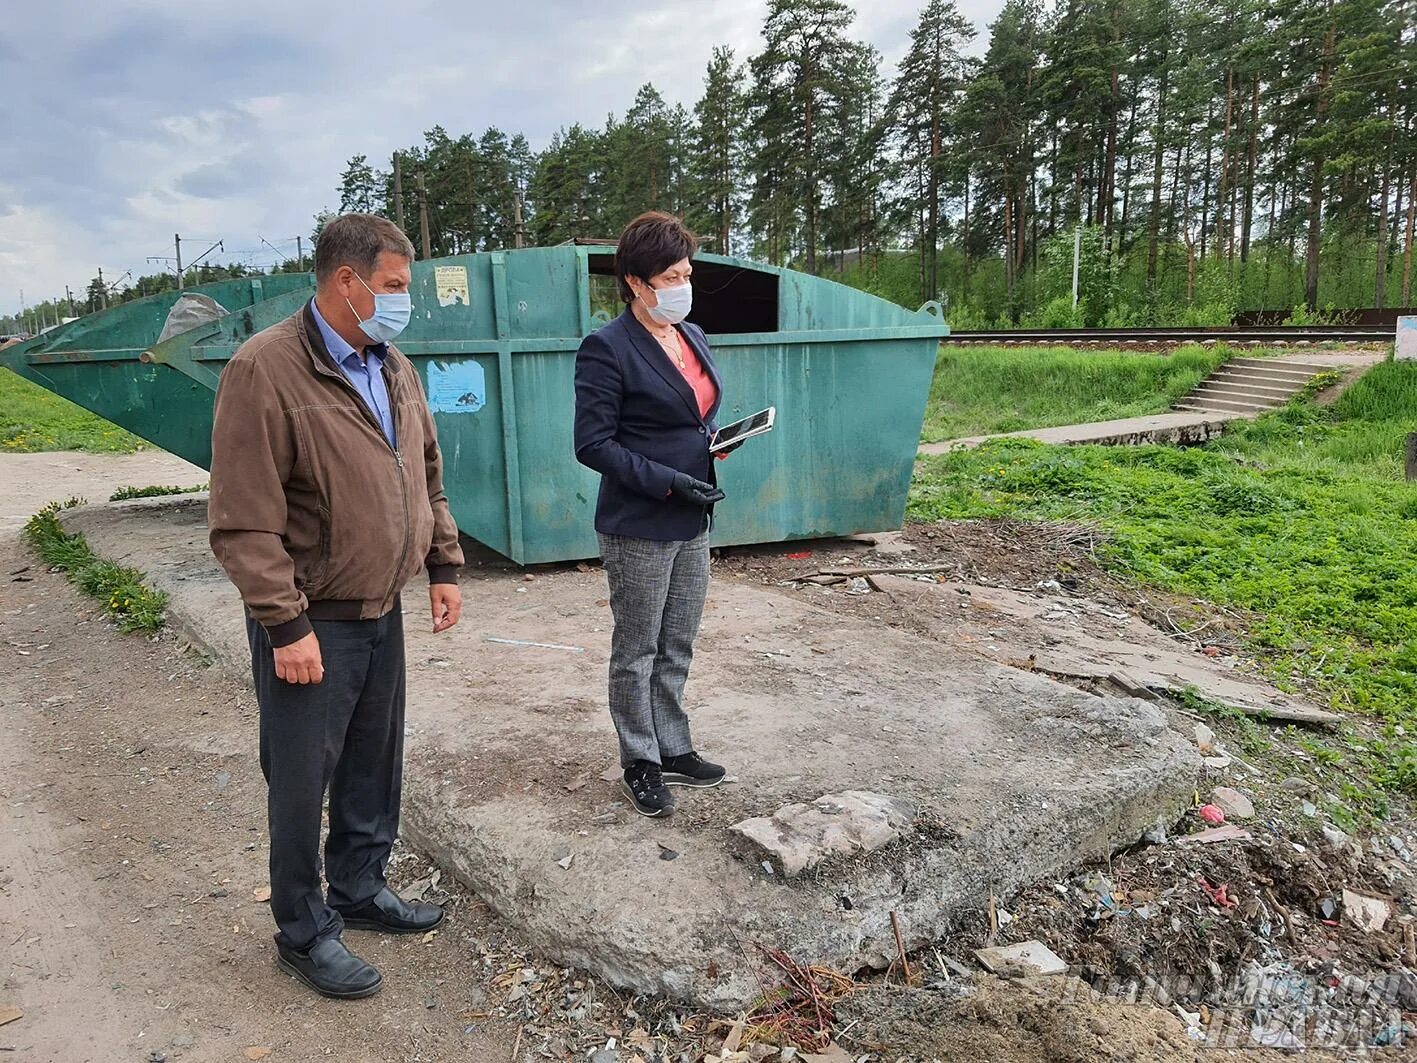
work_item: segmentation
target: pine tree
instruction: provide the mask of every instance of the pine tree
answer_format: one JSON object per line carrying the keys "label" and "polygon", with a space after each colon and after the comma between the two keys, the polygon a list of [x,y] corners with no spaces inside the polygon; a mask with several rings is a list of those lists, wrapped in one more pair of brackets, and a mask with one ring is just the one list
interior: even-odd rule
{"label": "pine tree", "polygon": [[764,51],[750,62],[753,76],[752,117],[754,191],[752,203],[755,220],[767,234],[770,260],[782,262],[789,247],[800,242],[804,269],[815,274],[822,217],[822,181],[828,165],[826,146],[841,139],[829,125],[833,103],[839,103],[847,90],[846,78],[854,48],[846,35],[855,14],[842,0],[770,0],[763,28]]}
{"label": "pine tree", "polygon": [[341,177],[340,188],[340,213],[356,212],[369,213],[377,213],[381,206],[380,198],[375,194],[378,182],[375,174],[368,164],[366,156],[361,154],[351,158]]}
{"label": "pine tree", "polygon": [[[969,67],[963,53],[976,35],[972,25],[959,11],[952,0],[930,0],[911,34],[911,46],[902,61],[889,101],[895,143],[903,166],[908,198],[914,201],[921,260],[920,299],[933,299],[939,288],[938,268],[943,192],[951,156],[962,150],[954,128],[955,114],[966,86]],[[996,37],[1010,7],[1032,6],[1032,0],[1011,0],[995,26]]]}
{"label": "pine tree", "polygon": [[715,48],[706,73],[703,95],[695,107],[689,154],[691,202],[684,204],[689,224],[699,232],[712,235],[716,252],[730,255],[740,212],[739,191],[743,144],[743,129],[747,114],[747,101],[741,85],[743,73],[736,68],[732,49],[721,46]]}

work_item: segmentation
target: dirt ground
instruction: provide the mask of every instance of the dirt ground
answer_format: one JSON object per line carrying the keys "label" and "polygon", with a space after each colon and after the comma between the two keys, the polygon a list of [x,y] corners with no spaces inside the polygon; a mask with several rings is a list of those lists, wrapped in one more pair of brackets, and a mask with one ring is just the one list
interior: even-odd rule
{"label": "dirt ground", "polygon": [[[449,904],[450,920],[431,941],[350,933],[349,942],[385,972],[385,990],[370,1000],[339,1004],[313,996],[275,969],[269,915],[258,893],[265,884],[264,792],[256,759],[256,709],[249,689],[169,636],[119,636],[62,577],[45,571],[18,541],[16,513],[31,513],[53,497],[101,497],[126,482],[186,482],[158,462],[144,478],[99,457],[41,455],[0,457],[0,778],[0,1015],[17,1006],[23,1017],[0,1027],[0,1058],[78,1063],[90,1060],[216,1060],[269,1059],[421,1060],[578,1059],[615,1041],[619,1055],[601,1051],[594,1061],[699,1060],[728,1034],[727,1025],[660,1003],[625,998],[574,973],[537,962],[474,898],[451,888],[416,852],[396,853],[395,882]],[[923,989],[866,987],[837,1006],[843,1052],[823,1058],[1036,1061],[1267,1059],[1274,1053],[1196,1052],[1174,1010],[1104,1001],[1062,980],[978,981],[936,969]],[[1062,946],[1077,937],[1071,922],[1040,903],[1020,924]],[[719,564],[722,577],[774,582],[781,564],[732,554]],[[941,946],[950,957],[966,959],[971,933]],[[725,1060],[774,1059],[775,1053],[744,1051]],[[1036,580],[1033,560],[1022,559],[1016,576]]]}

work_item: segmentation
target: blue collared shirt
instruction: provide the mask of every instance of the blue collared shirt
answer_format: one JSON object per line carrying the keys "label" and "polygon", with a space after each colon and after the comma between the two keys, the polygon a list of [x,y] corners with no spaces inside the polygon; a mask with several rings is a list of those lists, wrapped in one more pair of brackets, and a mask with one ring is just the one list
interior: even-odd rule
{"label": "blue collared shirt", "polygon": [[368,345],[363,356],[330,327],[321,314],[316,302],[312,299],[311,306],[313,316],[332,359],[375,416],[391,447],[396,447],[395,428],[386,383],[382,374],[382,367],[388,352],[384,344]]}

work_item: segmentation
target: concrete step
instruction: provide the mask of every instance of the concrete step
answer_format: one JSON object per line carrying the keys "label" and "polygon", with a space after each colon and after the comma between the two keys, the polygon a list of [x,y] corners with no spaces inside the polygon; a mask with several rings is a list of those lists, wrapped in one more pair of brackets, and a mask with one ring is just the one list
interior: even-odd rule
{"label": "concrete step", "polygon": [[1247,381],[1213,377],[1206,380],[1196,387],[1196,391],[1211,391],[1247,394],[1260,399],[1272,400],[1281,405],[1302,389],[1296,388],[1290,389],[1254,384]]}
{"label": "concrete step", "polygon": [[1193,393],[1184,400],[1192,408],[1197,408],[1208,411],[1222,410],[1243,413],[1258,413],[1267,412],[1276,408],[1270,405],[1231,399],[1219,399]]}
{"label": "concrete step", "polygon": [[1281,368],[1306,372],[1311,376],[1321,372],[1332,371],[1335,367],[1321,364],[1297,362],[1287,360],[1277,361],[1272,359],[1241,357],[1230,358],[1226,364],[1232,366],[1241,365],[1264,368]]}
{"label": "concrete step", "polygon": [[1266,380],[1293,380],[1304,385],[1315,378],[1315,374],[1295,369],[1283,369],[1277,366],[1238,366],[1228,361],[1215,373],[1234,373],[1249,377],[1262,378]]}
{"label": "concrete step", "polygon": [[1301,390],[1313,377],[1295,374],[1271,373],[1243,367],[1233,369],[1222,368],[1215,371],[1206,379],[1225,379],[1246,382],[1293,391]]}

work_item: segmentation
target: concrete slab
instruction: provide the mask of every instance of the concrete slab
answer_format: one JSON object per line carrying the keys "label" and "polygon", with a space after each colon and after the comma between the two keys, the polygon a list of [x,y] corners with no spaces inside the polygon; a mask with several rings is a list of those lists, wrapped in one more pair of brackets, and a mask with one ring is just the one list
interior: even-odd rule
{"label": "concrete slab", "polygon": [[948,453],[954,450],[972,448],[990,440],[1006,438],[1027,438],[1054,445],[1090,444],[1103,445],[1135,445],[1139,444],[1190,445],[1202,443],[1219,436],[1229,421],[1244,418],[1244,414],[1215,411],[1203,413],[1174,412],[1087,424],[1027,430],[993,435],[970,437],[923,445],[917,451],[922,456]]}
{"label": "concrete slab", "polygon": [[[689,694],[699,748],[725,763],[738,781],[714,791],[682,791],[677,816],[665,823],[638,818],[601,774],[614,764],[613,732],[603,705],[611,621],[602,572],[567,569],[534,574],[496,569],[464,574],[464,622],[447,636],[432,636],[422,589],[406,591],[410,684],[404,829],[546,953],[631,990],[660,992],[716,1008],[741,1008],[759,992],[750,961],[755,941],[779,947],[799,959],[849,970],[885,965],[896,953],[890,913],[898,913],[908,947],[937,940],[964,916],[1045,876],[1137,839],[1157,819],[1181,814],[1194,788],[1200,761],[1191,741],[1169,729],[1161,709],[1142,700],[1093,696],[1046,678],[991,663],[908,633],[833,614],[779,593],[720,580],[713,585]],[[64,517],[101,555],[139,567],[171,597],[172,622],[242,675],[246,656],[239,605],[207,550],[201,499],[162,499],[75,510]],[[848,790],[859,809],[886,808],[893,835],[872,851],[829,855],[791,878],[763,866],[764,851],[731,827],[794,805],[833,810]],[[488,641],[489,637],[583,648],[584,652]],[[662,860],[660,842],[680,855]]]}

